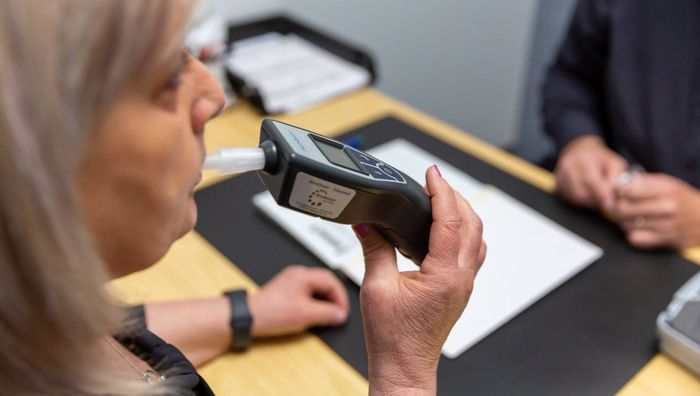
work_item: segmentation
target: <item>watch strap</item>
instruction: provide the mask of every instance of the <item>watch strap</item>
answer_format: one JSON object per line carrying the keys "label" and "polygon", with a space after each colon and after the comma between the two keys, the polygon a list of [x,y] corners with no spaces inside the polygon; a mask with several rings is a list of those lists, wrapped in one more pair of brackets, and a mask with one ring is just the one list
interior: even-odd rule
{"label": "watch strap", "polygon": [[233,335],[232,349],[235,351],[244,351],[251,345],[251,339],[252,317],[247,302],[247,294],[246,290],[230,290],[223,294],[229,299],[231,310],[231,315],[230,324]]}

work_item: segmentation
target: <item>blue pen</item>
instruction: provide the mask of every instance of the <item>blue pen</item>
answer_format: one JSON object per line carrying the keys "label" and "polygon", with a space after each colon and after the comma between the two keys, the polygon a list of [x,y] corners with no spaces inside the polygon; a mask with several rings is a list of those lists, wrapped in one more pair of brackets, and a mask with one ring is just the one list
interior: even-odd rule
{"label": "blue pen", "polygon": [[349,146],[353,148],[360,149],[362,149],[365,144],[365,139],[363,135],[361,134],[355,134],[344,140],[344,143]]}

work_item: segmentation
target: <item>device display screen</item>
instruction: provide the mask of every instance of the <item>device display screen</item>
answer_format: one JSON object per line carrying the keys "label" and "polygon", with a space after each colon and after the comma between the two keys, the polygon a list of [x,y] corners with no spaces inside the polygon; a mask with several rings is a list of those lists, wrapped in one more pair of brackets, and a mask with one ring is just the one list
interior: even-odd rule
{"label": "device display screen", "polygon": [[313,141],[331,163],[347,168],[358,171],[361,171],[347,153],[341,148],[336,147],[318,140],[314,139]]}

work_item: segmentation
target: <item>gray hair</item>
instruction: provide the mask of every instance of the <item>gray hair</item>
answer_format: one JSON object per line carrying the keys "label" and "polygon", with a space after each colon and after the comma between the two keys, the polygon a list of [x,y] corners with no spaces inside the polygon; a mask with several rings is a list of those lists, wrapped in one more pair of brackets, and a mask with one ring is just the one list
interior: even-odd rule
{"label": "gray hair", "polygon": [[80,210],[75,180],[85,140],[114,99],[127,84],[167,60],[183,44],[180,35],[187,21],[191,5],[183,0],[0,0],[0,302],[0,389],[8,394],[133,394],[134,386],[99,369],[95,353],[100,339],[117,328],[122,314],[103,289],[108,272],[96,250]]}

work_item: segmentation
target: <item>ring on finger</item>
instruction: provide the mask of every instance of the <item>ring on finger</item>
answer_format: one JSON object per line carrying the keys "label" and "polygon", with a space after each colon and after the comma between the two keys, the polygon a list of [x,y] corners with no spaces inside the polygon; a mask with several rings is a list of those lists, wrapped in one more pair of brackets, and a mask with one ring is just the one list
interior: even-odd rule
{"label": "ring on finger", "polygon": [[644,228],[646,225],[646,218],[643,216],[639,216],[634,219],[634,227],[638,229]]}

